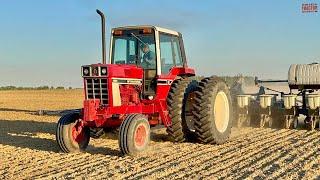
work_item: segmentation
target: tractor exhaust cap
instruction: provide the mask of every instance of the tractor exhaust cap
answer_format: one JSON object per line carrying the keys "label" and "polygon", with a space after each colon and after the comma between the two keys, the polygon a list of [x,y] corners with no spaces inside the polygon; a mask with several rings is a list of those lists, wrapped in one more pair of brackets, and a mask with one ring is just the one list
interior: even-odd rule
{"label": "tractor exhaust cap", "polygon": [[103,13],[104,12],[99,11],[101,10],[96,9],[96,12],[100,15],[101,19],[101,25],[102,41],[102,63],[105,64],[106,64],[106,50],[105,35],[105,17]]}

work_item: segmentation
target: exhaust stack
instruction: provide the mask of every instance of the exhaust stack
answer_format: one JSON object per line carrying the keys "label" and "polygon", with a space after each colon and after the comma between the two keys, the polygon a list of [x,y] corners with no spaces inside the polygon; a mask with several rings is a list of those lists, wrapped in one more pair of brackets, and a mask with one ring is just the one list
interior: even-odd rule
{"label": "exhaust stack", "polygon": [[105,36],[105,17],[103,13],[102,11],[101,13],[101,11],[97,9],[96,12],[100,15],[101,19],[101,24],[102,40],[102,63],[105,64],[106,64],[106,51]]}

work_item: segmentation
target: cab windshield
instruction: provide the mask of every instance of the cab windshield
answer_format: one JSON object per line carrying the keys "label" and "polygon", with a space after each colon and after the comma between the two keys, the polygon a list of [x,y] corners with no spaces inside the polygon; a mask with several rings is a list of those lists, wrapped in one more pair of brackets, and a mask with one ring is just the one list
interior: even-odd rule
{"label": "cab windshield", "polygon": [[136,65],[141,66],[146,69],[156,69],[156,61],[155,46],[154,31],[151,29],[143,29],[139,30],[115,30],[113,34],[112,55],[112,59],[111,57],[112,64],[132,64]]}

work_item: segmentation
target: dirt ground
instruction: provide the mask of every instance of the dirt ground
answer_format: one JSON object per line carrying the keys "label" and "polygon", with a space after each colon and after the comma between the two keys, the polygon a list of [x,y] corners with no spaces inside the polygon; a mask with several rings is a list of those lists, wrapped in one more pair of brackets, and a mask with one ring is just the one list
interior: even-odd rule
{"label": "dirt ground", "polygon": [[57,110],[77,108],[81,107],[82,101],[82,92],[78,90],[56,90],[52,91],[0,91],[0,179],[72,178],[108,178],[117,179],[122,178],[131,179],[142,178],[151,179],[158,178],[162,179],[183,178],[191,179],[206,178],[219,178],[236,179],[253,178],[257,179],[264,178],[280,179],[287,178],[301,179],[320,178],[320,131],[292,130],[281,130],[265,128],[251,128],[233,129],[230,141],[222,145],[206,145],[194,143],[173,143],[168,141],[164,128],[153,130],[152,139],[149,150],[139,155],[132,157],[128,156],[122,157],[119,153],[118,148],[117,135],[110,133],[105,138],[91,141],[87,152],[71,154],[61,153],[55,140],[55,126],[59,117],[53,116],[42,116],[34,115],[32,111],[41,109],[50,110]]}

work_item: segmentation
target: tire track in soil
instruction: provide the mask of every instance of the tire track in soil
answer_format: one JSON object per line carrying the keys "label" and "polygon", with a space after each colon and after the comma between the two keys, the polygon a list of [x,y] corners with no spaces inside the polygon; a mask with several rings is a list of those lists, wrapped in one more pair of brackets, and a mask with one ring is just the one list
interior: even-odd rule
{"label": "tire track in soil", "polygon": [[[310,170],[310,169],[305,170],[304,168],[302,171],[301,167],[303,166],[310,165],[306,163],[311,160],[308,160],[315,155],[317,154],[316,151],[312,151],[310,154],[308,151],[307,155],[303,159],[297,160],[297,162],[293,164],[298,165],[293,167],[292,163],[290,163],[287,165],[291,167],[287,168],[285,168],[283,172],[283,173],[280,174],[275,177],[287,177],[289,176],[290,178],[301,179],[304,177],[305,177],[306,172]],[[318,174],[320,173],[316,173],[314,174]],[[319,150],[318,148],[317,150]]]}
{"label": "tire track in soil", "polygon": [[[276,153],[276,151],[278,151],[282,149],[286,144],[283,143],[286,143],[291,144],[286,141],[296,137],[290,137],[292,138],[287,138],[283,139],[280,144],[275,147],[273,146],[272,148],[268,148],[267,152],[261,156],[256,156],[258,157],[257,159],[253,159],[254,163],[246,162],[244,166],[236,167],[240,169],[240,171],[238,170],[234,170],[225,176],[222,176],[222,178],[227,177],[231,177],[235,179],[244,179],[249,177],[256,173],[256,171],[252,174],[251,175],[249,171],[248,173],[248,169],[252,169],[253,168],[258,170],[259,171],[264,167],[266,167],[271,163],[278,160],[277,159],[281,158],[282,155],[286,155],[286,154],[290,156],[291,155],[287,153],[287,149],[284,153]],[[298,141],[293,144],[295,146],[304,145],[304,141]],[[239,176],[234,176],[235,173],[239,174]],[[299,135],[305,132],[300,132],[300,134],[296,134],[294,135]],[[316,134],[312,133],[310,133],[314,136],[316,136]],[[317,137],[312,138],[316,140]],[[262,175],[266,176],[265,174]]]}
{"label": "tire track in soil", "polygon": [[52,172],[56,172],[58,175],[58,172],[62,172],[61,173],[65,172],[66,169],[71,170],[69,169],[76,170],[77,170],[77,166],[76,168],[75,164],[79,165],[83,163],[86,163],[89,158],[90,160],[90,157],[94,157],[90,155],[92,154],[84,153],[75,153],[71,155],[71,158],[69,154],[60,154],[61,158],[59,160],[55,159],[51,159],[52,163],[48,162],[46,162],[47,166],[42,171],[41,169],[37,167],[29,171],[35,172],[37,172],[32,174],[32,177],[35,178],[45,177],[49,175],[50,174],[55,174]]}
{"label": "tire track in soil", "polygon": [[[127,166],[125,170],[121,171],[121,173],[125,173],[126,176],[128,176],[136,173],[133,173],[137,171],[137,169],[140,169],[140,167],[149,167],[150,164],[155,164],[151,162],[156,162],[160,160],[158,159],[165,159],[169,157],[171,155],[166,154],[168,151],[172,152],[177,150],[177,148],[172,148],[172,151],[169,149],[167,151],[161,152],[160,150],[157,155],[152,158],[151,159],[152,155],[146,154],[145,156],[141,157],[140,157],[136,160],[132,160],[131,162],[127,162],[134,165],[133,167],[131,166]],[[97,172],[97,175],[95,176],[93,176],[93,178],[100,177],[106,172],[104,171],[100,172]],[[191,150],[195,150],[197,148],[196,146]],[[163,155],[161,156],[163,157],[156,156],[159,154]],[[149,161],[143,161],[147,159]],[[142,159],[142,161],[138,160],[141,159]],[[182,149],[184,148],[180,148],[178,149]],[[183,153],[183,151],[180,152]],[[183,156],[183,154],[180,155]],[[100,167],[97,168],[100,169]],[[170,161],[169,159],[168,161]],[[121,178],[123,178],[122,176]]]}
{"label": "tire track in soil", "polygon": [[[178,162],[171,162],[169,165],[171,169],[173,168],[178,171],[180,171],[182,163],[187,164],[181,169],[188,167],[187,163],[183,163],[186,161],[191,160],[194,162],[199,161],[201,162],[197,164],[191,164],[194,166],[199,164],[203,164],[204,160],[210,159],[214,159],[218,156],[222,156],[220,155],[228,153],[230,154],[236,151],[237,151],[238,148],[243,147],[246,145],[250,144],[251,141],[255,141],[259,141],[263,136],[256,136],[259,138],[254,140],[248,141],[243,141],[239,145],[239,142],[229,143],[219,146],[220,147],[216,146],[215,148],[208,148],[204,151],[199,151],[191,153],[191,157],[187,156],[187,157],[180,158]],[[168,164],[165,164],[149,172],[145,172],[145,171],[140,174],[136,174],[133,178],[142,178],[151,174],[154,173],[160,172],[162,170],[168,170]],[[213,152],[213,151],[222,150],[224,151],[213,157],[207,155]],[[272,133],[266,133],[267,136],[274,136],[274,134]],[[175,167],[178,163],[180,165],[178,170],[176,167]],[[276,133],[276,130],[271,131]],[[246,147],[251,147],[251,145],[250,145]]]}
{"label": "tire track in soil", "polygon": [[[80,164],[78,163],[73,167],[70,168],[73,169],[77,169],[74,171],[66,173],[73,176],[78,176],[85,175],[87,174],[86,169],[91,167],[95,167],[95,169],[99,169],[100,166],[102,166],[105,168],[105,165],[112,161],[117,160],[117,164],[124,164],[132,162],[133,158],[129,156],[123,157],[115,157],[109,156],[107,161],[104,160],[106,159],[103,159],[105,156],[103,156],[101,161],[101,159],[98,159],[100,160],[94,159],[93,159],[88,162],[87,160],[84,164]],[[104,169],[103,168],[104,172],[105,172],[105,169]],[[63,172],[61,175],[62,176],[63,176]],[[149,156],[148,154],[147,156]],[[119,160],[120,158],[120,162]],[[75,167],[79,167],[77,168]],[[61,174],[57,174],[59,175]],[[41,175],[40,177],[42,177]],[[79,168],[80,167],[80,170]]]}
{"label": "tire track in soil", "polygon": [[[83,155],[79,156],[79,154],[78,153],[68,154],[57,153],[55,154],[49,154],[50,158],[44,156],[44,158],[43,159],[39,159],[39,157],[37,157],[35,162],[33,162],[31,167],[29,166],[25,167],[27,168],[18,169],[18,171],[31,172],[32,172],[32,175],[35,176],[42,173],[41,169],[51,166],[52,168],[61,167],[60,165],[65,163],[68,162],[76,160],[77,161],[83,158]],[[50,171],[50,168],[46,169],[46,170]],[[44,165],[46,166],[41,166]],[[44,164],[41,164],[42,163]]]}
{"label": "tire track in soil", "polygon": [[[188,152],[184,154],[183,155],[183,156],[179,156],[179,161],[179,162],[183,162],[182,161],[180,157],[184,157],[183,159],[188,158],[186,159],[191,159],[198,156],[198,154],[204,153],[201,151],[204,150],[205,150],[209,152],[218,150],[219,147],[216,145],[217,146],[208,145],[197,144],[197,146],[203,147],[200,150],[200,152],[198,148],[196,151],[191,151],[191,153],[190,154],[190,149],[186,149],[185,147],[182,147],[182,150],[185,151],[187,150]],[[131,178],[137,176],[137,174],[141,173],[145,173],[147,171],[153,171],[154,169],[154,167],[165,166],[165,163],[171,162],[172,161],[172,156],[170,160],[165,161],[161,161],[154,165],[154,166],[144,169],[140,170],[141,171],[137,173],[133,173],[128,176],[123,177],[125,178]],[[225,145],[220,145],[221,147],[224,146],[229,146],[233,147],[237,144],[240,146],[238,141],[230,141],[230,142],[223,144]],[[258,134],[269,134],[268,131],[269,130],[262,129],[256,134],[252,134],[248,137],[255,136]],[[178,159],[178,158],[176,158],[176,154],[172,154],[173,158],[174,159]],[[184,155],[192,154],[192,157],[186,156]],[[174,164],[179,164],[175,162],[174,162]],[[209,146],[209,148],[207,147]]]}
{"label": "tire track in soil", "polygon": [[[292,162],[288,163],[286,164],[291,166],[288,169],[286,165],[286,168],[284,169],[280,169],[274,173],[273,172],[272,177],[278,178],[283,176],[294,172],[303,171],[300,167],[296,165],[304,164],[305,166],[308,165],[307,161],[315,161],[310,157],[314,157],[315,154],[320,154],[319,149],[320,148],[316,146],[319,145],[319,141],[312,141],[319,138],[317,137],[314,138],[310,139],[309,138],[306,144],[308,144],[307,146],[303,146],[297,149],[306,149],[305,154],[304,152],[302,156],[297,156],[297,158],[294,158]],[[308,147],[311,145],[316,145],[310,147],[314,147],[312,150]],[[317,159],[318,162],[316,163],[319,163],[319,159]],[[297,151],[296,154],[300,153],[296,150]],[[316,136],[319,134],[315,134]],[[293,171],[296,170],[298,171]],[[288,160],[287,158],[286,160]]]}
{"label": "tire track in soil", "polygon": [[[101,157],[100,159],[91,155],[92,154],[84,153],[79,153],[75,158],[68,160],[60,162],[51,166],[51,168],[45,170],[45,172],[38,172],[37,174],[33,175],[34,178],[38,178],[51,177],[50,175],[54,174],[53,175],[52,177],[56,177],[61,176],[66,173],[75,172],[73,171],[78,171],[80,167],[82,167],[87,164],[93,162],[98,162],[102,161],[100,160],[106,157]],[[109,157],[108,157],[108,163],[116,159]],[[59,169],[55,168],[58,167],[59,167]],[[63,171],[60,170],[63,169]],[[55,172],[57,173],[52,173]]]}
{"label": "tire track in soil", "polygon": [[[117,164],[122,164],[129,163],[133,164],[131,162],[138,158],[139,159],[151,159],[156,160],[162,157],[151,156],[150,158],[150,151],[145,152],[148,154],[142,154],[138,155],[135,157],[128,156],[122,157],[117,157]],[[171,144],[171,148],[169,143],[164,145],[165,147],[163,148],[168,150],[168,148],[174,149],[174,146],[173,148]],[[90,164],[90,166],[95,165],[98,169],[99,165],[101,166],[103,166],[98,163],[92,163],[94,164]]]}
{"label": "tire track in soil", "polygon": [[[87,168],[91,166],[95,166],[101,164],[101,159],[97,160],[96,159],[92,159],[88,160],[89,159],[85,159],[82,161],[74,163],[77,165],[71,166],[67,166],[68,168],[75,169],[72,173],[69,171],[65,174],[72,174],[79,172],[81,176],[81,171],[79,170],[84,170]],[[107,163],[111,161],[117,160],[120,157],[117,157],[109,156],[108,159],[109,157],[108,161],[104,161],[104,163]],[[39,173],[40,175],[35,177],[47,177],[48,175],[48,174],[52,174],[52,171],[47,171],[47,173],[46,174],[40,173]],[[113,147],[119,144],[116,142],[112,142]],[[105,145],[104,141],[99,143],[101,146],[102,144]],[[132,160],[128,157],[125,159],[129,159],[126,161],[130,161]],[[83,159],[83,157],[79,157],[79,159]],[[111,142],[110,144],[107,144],[107,146],[110,146]],[[85,171],[84,172],[84,174],[88,174]],[[75,160],[71,160],[72,163]],[[103,159],[105,156],[102,157],[102,158]],[[120,162],[118,161],[118,163],[122,163]],[[97,145],[97,143],[94,144]],[[78,161],[77,158],[76,161]],[[63,175],[63,173],[60,174]],[[81,169],[78,168],[80,167]],[[70,162],[69,160],[68,162]],[[61,164],[60,162],[59,164]]]}
{"label": "tire track in soil", "polygon": [[[108,159],[104,159],[103,157],[101,158],[95,158],[91,160],[84,165],[80,165],[75,171],[69,172],[68,171],[69,175],[71,175],[76,177],[78,176],[82,176],[87,174],[87,170],[90,169],[92,168],[90,167],[94,167],[94,169],[98,169],[104,167],[103,171],[107,171],[106,170],[111,168],[105,166],[108,165],[109,165],[111,161],[115,161],[116,160],[120,168],[121,166],[121,164],[126,164],[133,160],[130,158],[126,158]],[[62,177],[65,174],[61,174]],[[130,166],[125,166],[128,167]],[[132,166],[132,163],[131,164]]]}
{"label": "tire track in soil", "polygon": [[[37,157],[37,158],[33,160],[37,164],[33,164],[33,165],[31,168],[30,166],[28,167],[21,166],[21,169],[16,169],[15,172],[17,172],[27,170],[29,169],[29,171],[34,172],[35,170],[39,170],[39,168],[37,168],[45,163],[47,164],[51,164],[51,166],[63,164],[65,164],[67,162],[78,161],[78,156],[80,159],[84,158],[77,155],[76,156],[72,156],[72,159],[68,158],[64,157],[66,156],[60,155],[58,154],[57,156],[61,157],[60,159],[56,159],[56,157],[53,157],[53,158],[55,162],[60,162],[57,164],[53,163],[53,165],[49,162],[46,162],[46,159],[41,159],[41,157]],[[62,159],[68,159],[67,161],[63,161],[61,162]],[[19,159],[13,158],[11,159],[19,161]],[[9,146],[5,147],[8,148],[13,149],[13,148]],[[50,173],[50,170],[46,170],[49,171]],[[36,160],[39,159],[38,161]],[[12,162],[11,160],[10,162]],[[77,158],[74,158],[75,157]]]}
{"label": "tire track in soil", "polygon": [[[74,169],[78,169],[78,168],[74,166],[80,166],[87,163],[89,158],[91,159],[95,159],[93,155],[89,153],[83,153],[79,152],[81,153],[74,153],[74,154],[70,153],[70,154],[61,153],[57,155],[61,157],[60,159],[54,159],[54,162],[58,162],[56,163],[50,164],[51,168],[47,168],[46,171],[46,173],[42,172],[41,171],[34,175],[34,177],[40,178],[41,177],[46,177],[46,175],[51,174],[52,174],[52,171],[56,171],[56,169],[55,167],[59,166],[61,170],[62,169],[66,167],[69,169],[71,168]],[[94,143],[95,146],[91,147],[93,148],[98,145],[102,145],[104,143]],[[112,146],[116,143],[111,141],[109,145]],[[115,159],[110,156],[110,158],[109,156],[110,161]],[[66,156],[70,156],[72,154],[71,159],[70,158],[66,158]],[[47,161],[46,164],[48,164]],[[55,170],[50,170],[53,169]]]}
{"label": "tire track in soil", "polygon": [[[285,169],[285,172],[282,173],[277,176],[278,177],[282,177],[282,178],[286,177],[286,178],[290,177],[288,178],[303,179],[301,178],[305,177],[305,173],[308,171],[304,170],[301,170],[301,166],[303,165],[298,163],[303,163],[307,162],[307,158],[311,158],[312,156],[316,154],[316,152],[311,152],[313,153],[308,153],[308,156],[301,160],[296,163],[297,166],[298,164],[298,167],[288,168]],[[291,167],[291,164],[290,165]]]}
{"label": "tire track in soil", "polygon": [[[278,165],[280,164],[286,164],[285,168],[286,166],[294,162],[285,162],[293,158],[295,159],[296,161],[295,156],[297,156],[301,153],[301,149],[306,149],[304,148],[309,147],[309,144],[312,143],[314,144],[316,142],[313,140],[316,140],[318,135],[317,133],[310,133],[307,132],[305,135],[304,133],[302,137],[299,137],[298,141],[293,144],[289,143],[290,147],[286,148],[285,147],[285,152],[279,153],[280,154],[274,153],[279,157],[261,167],[263,168],[262,171],[264,175],[274,177],[272,176],[277,176],[283,169]],[[301,145],[303,145],[302,147],[300,144],[306,141],[305,140],[305,136],[311,137],[314,137],[311,139],[309,139],[313,141],[309,141],[305,143]],[[276,168],[272,165],[277,164],[277,168]],[[310,134],[312,135],[310,136],[309,134]],[[287,170],[286,168],[285,171]]]}
{"label": "tire track in soil", "polygon": [[[316,147],[314,153],[309,156],[314,157],[314,159],[310,159],[310,163],[309,161],[308,166],[305,165],[301,171],[306,171],[306,173],[304,179],[320,179],[320,175],[319,177],[320,171],[320,160],[316,157],[319,157],[320,155],[320,148],[318,147]],[[311,170],[310,168],[311,166]],[[318,178],[317,176],[318,174]]]}
{"label": "tire track in soil", "polygon": [[[89,162],[87,166],[82,166],[81,169],[77,169],[77,171],[73,173],[71,173],[68,175],[77,176],[85,175],[87,173],[83,170],[88,170],[88,167],[90,170],[90,167],[94,167],[94,169],[101,169],[102,171],[102,172],[106,173],[106,169],[105,164],[109,164],[106,161],[102,162],[101,161],[97,162],[96,160],[92,160],[95,162],[90,163]],[[132,163],[135,157],[132,157],[128,156],[126,157],[118,157],[117,166],[121,167],[121,164],[124,164],[126,169],[122,172],[120,173],[126,173],[130,171],[130,169],[135,168],[131,166],[136,164]],[[144,157],[137,157],[140,159],[150,159],[150,154],[145,154]],[[98,172],[100,171],[96,171],[97,175],[101,175],[102,174]],[[151,159],[159,159],[159,157],[155,157]],[[167,146],[168,146],[168,144],[164,145]],[[120,158],[120,162],[119,160]],[[93,175],[92,177],[94,177]]]}
{"label": "tire track in soil", "polygon": [[[161,164],[169,162],[175,159],[179,159],[179,158],[184,156],[190,153],[191,152],[187,152],[184,150],[184,146],[177,148],[170,152],[174,152],[178,151],[178,153],[174,153],[176,154],[173,156],[169,154],[165,154],[167,153],[167,151],[163,153],[158,153],[162,155],[160,157],[158,156],[154,158],[150,161],[150,156],[149,158],[148,156],[144,159],[149,159],[147,162],[143,161],[141,162],[137,162],[134,169],[136,169],[138,166],[139,170],[138,173],[141,172],[149,170],[151,170],[155,167],[160,166]],[[137,172],[135,171],[128,171],[128,173],[127,173],[122,177],[121,178],[125,179],[129,179],[133,176],[137,174]],[[195,151],[199,150],[199,146],[198,145],[194,145],[193,147],[188,149],[188,151]],[[205,149],[205,147],[202,147],[201,150]],[[140,167],[142,167],[142,171],[140,168]],[[181,149],[181,151],[178,150]],[[158,160],[161,159],[161,161]],[[144,168],[145,167],[147,168]]]}
{"label": "tire track in soil", "polygon": [[[11,173],[16,175],[19,174],[29,174],[23,170],[27,170],[30,168],[30,164],[32,164],[36,161],[40,159],[41,160],[46,160],[47,156],[49,153],[44,154],[40,153],[35,153],[29,149],[26,149],[26,148],[22,150],[25,151],[25,150],[28,152],[23,152],[17,151],[16,150],[14,154],[11,154],[12,159],[9,166],[10,167],[10,169],[9,170],[13,172]],[[19,166],[10,166],[13,164],[19,164]],[[25,155],[29,155],[30,153],[30,155],[27,160]],[[41,155],[39,158],[39,154]],[[33,155],[36,154],[36,156]],[[43,159],[40,158],[44,157],[43,158]],[[33,172],[32,170],[31,172]]]}
{"label": "tire track in soil", "polygon": [[[34,170],[39,170],[36,168],[43,168],[42,164],[43,165],[49,164],[48,163],[48,156],[55,156],[50,158],[49,162],[56,158],[60,156],[57,154],[41,154],[41,156],[37,155],[36,157],[31,159],[32,163],[31,162],[32,166],[27,165],[23,166],[19,166],[19,167],[15,169],[15,171],[20,172],[20,171],[26,173],[30,172],[34,172]],[[27,152],[31,154],[33,153],[31,152]],[[57,159],[57,160],[61,160],[62,158],[61,159]],[[18,158],[17,161],[20,161]]]}
{"label": "tire track in soil", "polygon": [[[210,167],[214,167],[217,173],[220,169],[224,169],[229,167],[237,163],[250,156],[254,155],[258,152],[255,152],[251,150],[255,149],[260,146],[264,146],[266,144],[270,144],[274,142],[268,138],[276,137],[281,138],[284,136],[287,136],[289,131],[283,131],[279,133],[283,136],[278,136],[280,134],[276,131],[273,132],[275,133],[270,133],[270,136],[261,136],[257,139],[253,140],[249,142],[249,146],[247,146],[241,149],[242,153],[249,151],[251,153],[243,155],[238,159],[237,157],[236,161],[232,160],[235,157],[240,155],[233,153],[237,151],[237,148],[234,148],[234,150],[229,152],[223,152],[219,154],[220,157],[223,156],[222,158],[215,159],[217,158],[216,156],[202,159],[202,161],[201,161],[196,164],[192,164],[193,166],[185,167],[191,169],[191,170],[184,174],[181,174],[182,177],[188,177],[189,179],[189,175],[196,174],[200,173],[203,170],[207,171]],[[172,175],[175,179],[176,174],[171,174],[171,176],[165,176],[170,179]],[[215,167],[219,164],[223,164],[223,166]],[[196,165],[196,169],[192,167]],[[214,160],[213,162],[212,164],[212,160]]]}
{"label": "tire track in soil", "polygon": [[[254,129],[250,129],[249,131],[245,131],[238,135],[240,136],[238,137],[243,136],[248,136],[246,135],[250,134],[252,135],[250,136],[254,136],[250,133],[252,133],[253,131],[257,131]],[[236,144],[238,143],[236,142],[238,138],[235,138],[231,140],[225,144],[223,145],[226,145],[231,143],[233,144],[231,145]],[[257,134],[259,135],[263,134],[267,134],[268,132],[265,130],[261,130],[260,132],[259,130]],[[142,163],[142,167],[144,165],[148,165],[149,163],[153,163],[153,161],[148,161],[143,164]],[[190,145],[194,146],[192,145],[198,145],[196,146],[202,145],[204,144],[190,144]],[[168,149],[165,149],[165,153],[169,152],[168,151]],[[185,149],[184,145],[181,149],[183,149],[181,150]],[[172,148],[175,150],[176,150],[176,148]],[[169,156],[168,153],[167,156]],[[221,144],[220,146],[222,146]]]}

